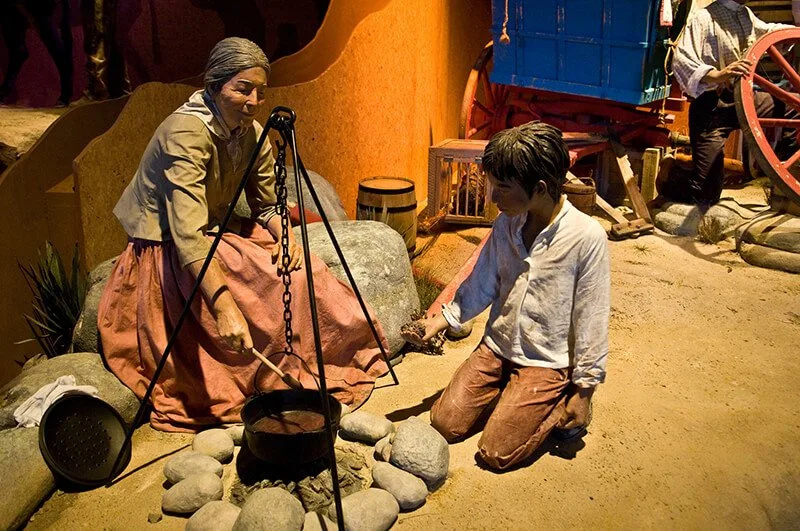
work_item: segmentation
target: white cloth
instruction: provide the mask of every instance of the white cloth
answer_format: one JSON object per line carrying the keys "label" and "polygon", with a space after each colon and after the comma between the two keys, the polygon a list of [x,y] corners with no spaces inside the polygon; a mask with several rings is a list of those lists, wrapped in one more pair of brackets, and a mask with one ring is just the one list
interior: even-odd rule
{"label": "white cloth", "polygon": [[18,407],[15,410],[13,414],[16,421],[20,427],[33,427],[38,426],[44,413],[52,403],[66,394],[70,393],[87,394],[93,396],[98,396],[98,390],[92,386],[77,386],[74,375],[66,375],[58,378],[55,382],[45,385],[41,388]]}
{"label": "white cloth", "polygon": [[712,69],[721,70],[730,64],[741,59],[749,47],[762,36],[771,31],[795,26],[761,21],[749,8],[732,0],[718,0],[705,8],[694,12],[689,18],[673,59],[672,67],[675,77],[687,95],[694,98],[709,90],[716,89],[717,85],[705,84],[702,80]]}
{"label": "white cloth", "polygon": [[592,387],[604,381],[606,359],[608,351],[608,328],[610,309],[610,262],[606,234],[597,222],[577,209],[564,196],[561,210],[553,221],[535,239],[529,252],[524,247],[521,231],[528,214],[512,217],[502,214],[495,221],[492,232],[470,275],[457,290],[453,301],[443,307],[443,316],[454,329],[478,315],[491,304],[491,309],[483,340],[492,351],[518,365],[544,367],[557,369],[573,367],[572,381],[582,387]]}
{"label": "white cloth", "polygon": [[671,27],[673,24],[673,9],[672,0],[662,0],[662,3],[660,13],[660,26]]}

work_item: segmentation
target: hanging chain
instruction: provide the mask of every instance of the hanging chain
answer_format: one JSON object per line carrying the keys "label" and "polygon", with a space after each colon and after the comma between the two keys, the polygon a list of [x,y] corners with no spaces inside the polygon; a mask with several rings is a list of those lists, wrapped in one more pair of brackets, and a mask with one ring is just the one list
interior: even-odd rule
{"label": "hanging chain", "polygon": [[276,178],[277,212],[281,219],[281,234],[280,238],[281,254],[280,274],[284,287],[283,297],[285,329],[286,353],[293,354],[292,337],[293,339],[291,303],[292,297],[290,289],[291,281],[291,273],[289,269],[291,258],[289,251],[289,234],[290,228],[287,201],[288,192],[286,184],[286,142],[279,141],[274,168]]}

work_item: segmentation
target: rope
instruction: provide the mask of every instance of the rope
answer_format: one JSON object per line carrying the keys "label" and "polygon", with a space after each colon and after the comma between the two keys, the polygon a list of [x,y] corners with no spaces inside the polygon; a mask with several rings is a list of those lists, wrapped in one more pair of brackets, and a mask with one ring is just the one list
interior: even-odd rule
{"label": "rope", "polygon": [[[664,70],[665,74],[664,89],[669,85],[669,78],[674,74],[671,70],[671,62],[674,52],[684,33],[687,25],[689,21],[689,17],[691,13],[691,3],[689,3],[687,9],[687,14],[680,32],[679,33],[674,40],[667,38],[667,50],[664,61]],[[661,108],[659,112],[659,122],[663,125],[666,121],[666,104],[668,97],[666,94],[662,101]]]}
{"label": "rope", "polygon": [[507,29],[509,18],[509,0],[505,0],[505,12],[504,21],[502,27],[501,35],[499,39],[500,43],[505,44],[510,43],[510,37],[508,34]]}
{"label": "rope", "polygon": [[752,227],[757,222],[773,218],[782,215],[780,211],[767,210],[762,212],[746,222],[738,226],[734,231],[736,244],[735,248],[737,254],[741,254],[741,248],[745,235]]}

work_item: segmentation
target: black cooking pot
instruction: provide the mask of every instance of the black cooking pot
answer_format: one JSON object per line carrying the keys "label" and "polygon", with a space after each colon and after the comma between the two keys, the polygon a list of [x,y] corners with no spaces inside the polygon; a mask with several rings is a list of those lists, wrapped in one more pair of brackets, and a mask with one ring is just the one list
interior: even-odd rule
{"label": "black cooking pot", "polygon": [[[314,390],[299,390],[289,389],[272,391],[254,396],[248,399],[241,412],[247,446],[254,455],[265,462],[276,465],[288,465],[309,463],[327,455],[328,448],[324,425],[318,429],[306,430],[295,433],[286,433],[279,430],[264,430],[263,419],[272,418],[280,418],[288,413],[306,412],[324,417],[323,405],[319,392]],[[334,436],[338,431],[341,414],[341,404],[333,397],[328,394],[331,416],[331,424]],[[263,425],[256,426],[261,420]]]}

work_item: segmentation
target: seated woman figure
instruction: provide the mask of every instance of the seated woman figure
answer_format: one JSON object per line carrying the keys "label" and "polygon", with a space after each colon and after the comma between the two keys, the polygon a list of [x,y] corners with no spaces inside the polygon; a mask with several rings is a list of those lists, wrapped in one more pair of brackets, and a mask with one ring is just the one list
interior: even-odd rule
{"label": "seated woman figure", "polygon": [[[241,177],[263,128],[254,119],[263,104],[270,66],[261,48],[244,38],[226,38],[212,49],[204,76],[205,86],[163,121],[154,134],[135,174],[113,211],[130,238],[116,264],[100,302],[97,319],[104,355],[110,369],[140,397],[144,395]],[[252,213],[252,220],[233,220],[227,228],[201,284],[202,296],[196,297],[153,393],[151,423],[155,428],[172,431],[193,431],[208,425],[239,421],[243,401],[257,389],[280,388],[283,382],[267,369],[257,372],[260,362],[249,352],[252,346],[269,356],[285,349],[283,285],[279,277],[281,221],[276,212],[274,160],[268,140],[260,151],[244,192]],[[312,256],[312,264],[301,264],[302,250],[289,230],[289,270],[312,267],[328,389],[341,401],[356,407],[367,399],[377,378],[388,370],[352,289],[334,277],[321,260]],[[294,352],[313,368],[316,362],[305,273],[292,275]],[[270,359],[286,372],[298,378],[306,388],[315,388],[314,380],[298,358],[277,353]],[[373,319],[385,347],[386,342],[379,324]]]}

